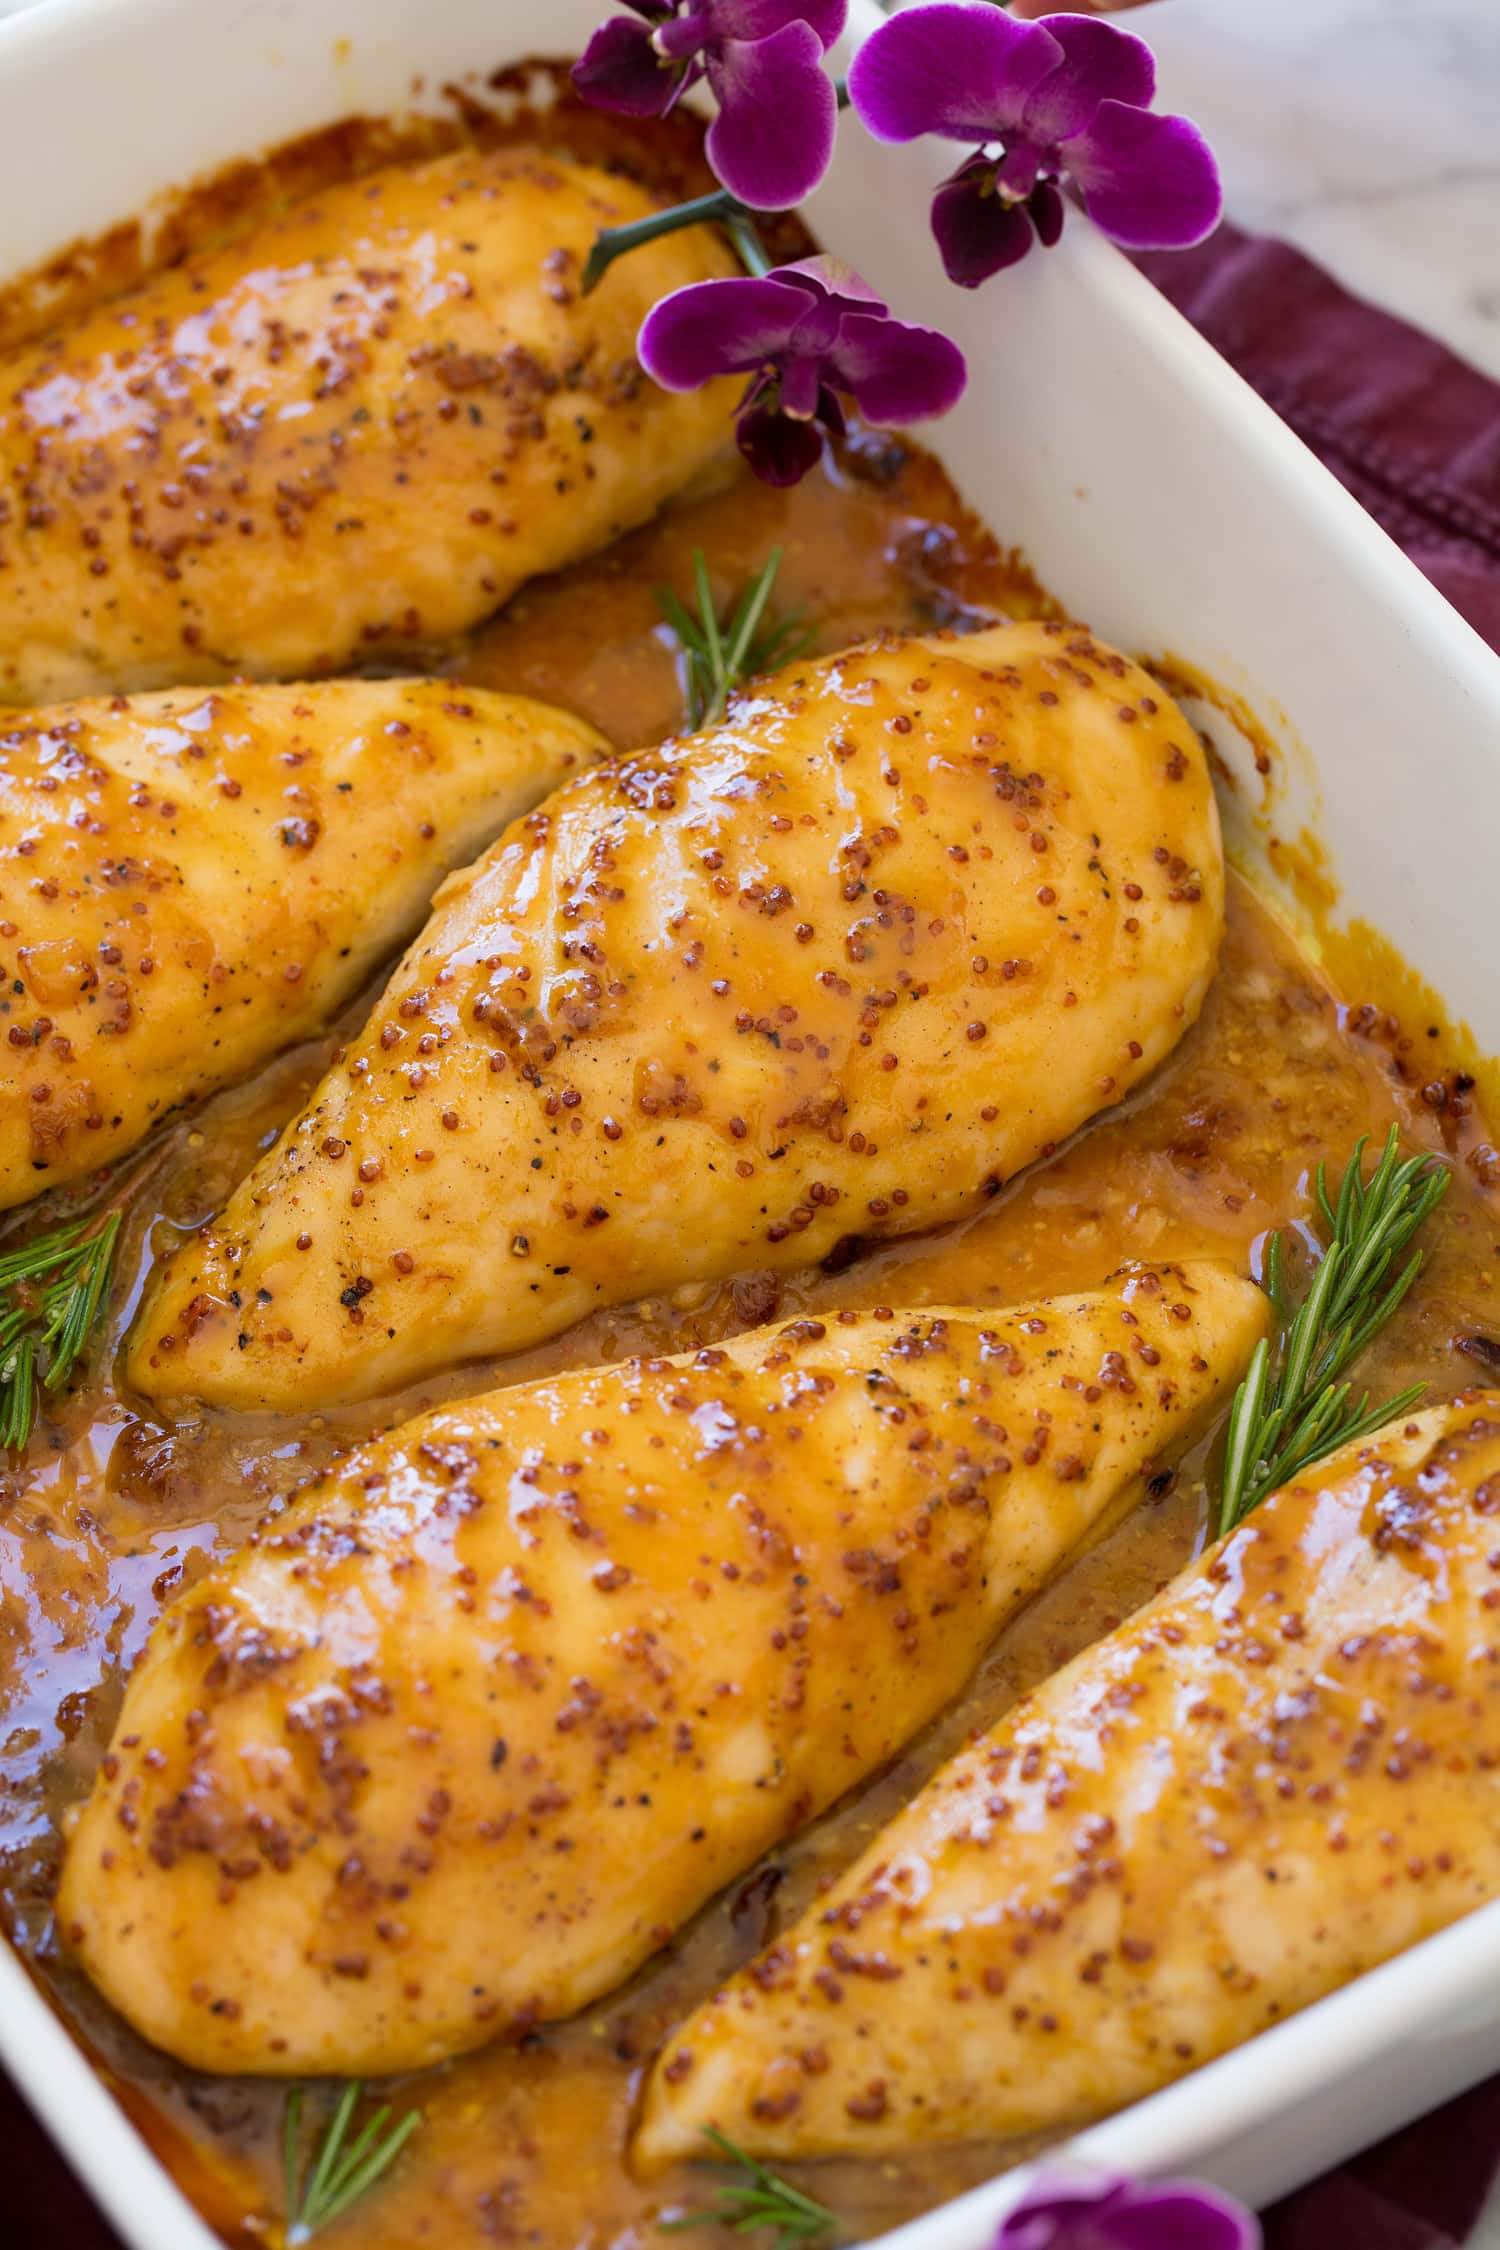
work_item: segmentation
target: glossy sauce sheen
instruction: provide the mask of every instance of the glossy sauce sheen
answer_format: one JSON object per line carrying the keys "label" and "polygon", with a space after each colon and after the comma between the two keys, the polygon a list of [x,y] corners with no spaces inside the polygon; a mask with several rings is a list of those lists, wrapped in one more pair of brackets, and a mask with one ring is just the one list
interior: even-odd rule
{"label": "glossy sauce sheen", "polygon": [[1492,1391],[1399,1423],[1269,1498],[1243,1527],[941,1771],[810,1914],[684,2027],[653,2074],[636,2152],[653,2167],[693,2150],[709,2120],[761,2158],[851,2153],[1074,2129],[1169,2083],[1500,1894],[1500,1549],[1500,1395]]}
{"label": "glossy sauce sheen", "polygon": [[[1240,883],[1231,879],[1224,955],[1198,1022],[1147,1085],[957,1228],[880,1247],[842,1273],[747,1271],[596,1316],[541,1348],[353,1407],[286,1417],[211,1414],[158,1423],[116,1382],[111,1355],[136,1300],[154,1222],[162,1251],[210,1215],[305,1100],[368,1011],[370,994],[328,1033],[168,1130],[116,1188],[128,1210],[121,1288],[89,1382],[50,1410],[24,1461],[0,1477],[0,1909],[49,1992],[228,2241],[262,2244],[279,2209],[280,2091],[178,2069],[129,2033],[65,1959],[51,1921],[60,1812],[86,1795],[119,1707],[123,1677],[157,1613],[336,1450],[475,1390],[629,1356],[709,1347],[755,1322],[855,1307],[957,1303],[1000,1308],[1024,1297],[1097,1286],[1124,1258],[1226,1257],[1243,1272],[1264,1229],[1307,1218],[1310,1167],[1399,1116],[1408,1137],[1456,1164],[1454,1193],[1429,1229],[1429,1269],[1368,1367],[1377,1392],[1420,1378],[1446,1397],[1474,1370],[1452,1340],[1500,1332],[1500,1227],[1477,1182],[1500,1164],[1435,1023],[1386,1015],[1378,982],[1353,985],[1344,1005]],[[495,2045],[392,2090],[425,2119],[393,2177],[325,2240],[382,2250],[482,2250],[527,2241],[548,2250],[648,2250],[656,2211],[702,2206],[715,2183],[685,2166],[646,2187],[624,2167],[631,2108],[654,2050],[726,1976],[797,1915],[964,1740],[1162,1586],[1202,1537],[1205,1447],[1201,1443],[1114,1536],[1069,1570],[1002,1633],[970,1688],[894,1765],[729,1889],[630,1986],[568,2023]],[[827,650],[885,628],[918,631],[984,616],[1056,614],[1022,568],[998,552],[920,450],[857,435],[828,470],[783,493],[728,470],[592,562],[527,588],[446,664],[455,676],[560,701],[629,749],[681,725],[681,688],[650,589],[690,590],[693,547],[705,549],[721,603],[781,544],[776,611],[800,608]],[[1029,2144],[982,2141],[966,2149],[792,2169],[861,2240],[983,2178]],[[728,2250],[736,2239],[705,2227],[692,2239]]]}
{"label": "glossy sauce sheen", "polygon": [[1140,670],[1078,631],[1049,623],[875,646],[784,672],[734,705],[719,728],[606,764],[514,826],[475,867],[452,879],[347,1058],[215,1221],[164,1273],[131,1344],[129,1376],[148,1395],[282,1409],[372,1394],[484,1352],[520,1350],[605,1305],[761,1264],[778,1271],[821,1258],[847,1264],[873,1240],[957,1217],[1146,1076],[1197,1014],[1217,957],[1224,894],[1217,819],[1205,758],[1184,717]]}
{"label": "glossy sauce sheen", "polygon": [[415,2067],[576,2010],[620,1983],[716,1891],[888,1759],[958,1692],[994,1630],[1182,1447],[1237,1378],[1266,1322],[1265,1298],[1226,1266],[1139,1267],[1106,1291],[1005,1311],[790,1321],[690,1354],[516,1387],[418,1420],[356,1453],[168,1612],[133,1679],[96,1791],[72,1839],[59,1908],[71,1947],[138,2029],[201,2068],[364,2075]]}
{"label": "glossy sauce sheen", "polygon": [[647,307],[666,291],[730,270],[726,250],[708,230],[674,233],[618,263],[587,299],[578,293],[579,270],[598,229],[648,215],[654,202],[633,182],[559,156],[524,150],[465,150],[326,189],[267,222],[246,242],[185,263],[51,339],[0,358],[0,696],[18,703],[245,673],[296,678],[416,648],[475,624],[531,575],[572,561],[650,515],[719,451],[732,385],[669,397],[643,378],[633,340]]}
{"label": "glossy sauce sheen", "polygon": [[507,821],[601,754],[601,738],[563,713],[527,701],[422,680],[175,691],[58,706],[0,722],[0,1209],[80,1178],[127,1151],[182,1102],[242,1077],[321,1026],[423,914],[435,882]]}

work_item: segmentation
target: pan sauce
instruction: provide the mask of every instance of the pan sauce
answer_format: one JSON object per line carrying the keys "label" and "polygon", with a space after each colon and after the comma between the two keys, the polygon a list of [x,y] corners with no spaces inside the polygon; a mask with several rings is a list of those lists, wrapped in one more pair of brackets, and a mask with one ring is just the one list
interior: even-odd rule
{"label": "pan sauce", "polygon": [[[40,1426],[25,1459],[0,1475],[0,1910],[22,1953],[211,2221],[231,2243],[278,2240],[280,2088],[181,2071],[136,2041],[66,1965],[48,1916],[61,1813],[83,1794],[117,1708],[122,1680],[161,1604],[338,1449],[435,1401],[568,1366],[701,1344],[777,1314],[828,1306],[1005,1300],[1092,1285],[1128,1256],[1224,1255],[1245,1266],[1266,1229],[1305,1217],[1311,1169],[1399,1117],[1411,1141],[1456,1159],[1456,1187],[1429,1230],[1429,1267],[1366,1370],[1378,1393],[1421,1378],[1444,1396],[1476,1372],[1453,1341],[1500,1329],[1500,1220],[1489,1192],[1500,1165],[1436,1021],[1397,1022],[1360,988],[1337,997],[1241,880],[1233,881],[1224,963],[1201,1020],[1157,1078],[961,1227],[878,1251],[838,1276],[753,1274],[595,1318],[539,1350],[321,1416],[222,1416],[158,1426],[115,1386],[112,1360],[152,1254],[210,1213],[302,1099],[371,996],[329,1032],[169,1129],[103,1190],[127,1210],[119,1299],[90,1378]],[[392,2090],[424,2111],[424,2125],[390,2178],[324,2239],[463,2250],[494,2242],[576,2246],[657,2241],[652,2214],[702,2203],[712,2179],[684,2170],[646,2192],[623,2169],[625,2127],[640,2068],[674,2021],[800,1908],[959,1741],[1156,1589],[1203,1537],[1205,1444],[1113,1540],[1077,1564],[998,1641],[966,1697],[890,1770],[725,1894],[629,1988],[574,2022],[472,2056]],[[777,608],[801,607],[825,650],[884,626],[915,629],[976,614],[1045,615],[1049,601],[968,515],[938,466],[914,447],[856,435],[833,463],[792,493],[769,491],[736,469],[595,561],[528,589],[443,667],[462,678],[542,695],[580,712],[622,745],[653,740],[681,721],[681,688],[651,589],[688,584],[696,545],[725,598],[781,543]],[[810,2167],[802,2178],[858,2241],[961,2190],[1021,2152],[984,2147],[899,2163]]]}

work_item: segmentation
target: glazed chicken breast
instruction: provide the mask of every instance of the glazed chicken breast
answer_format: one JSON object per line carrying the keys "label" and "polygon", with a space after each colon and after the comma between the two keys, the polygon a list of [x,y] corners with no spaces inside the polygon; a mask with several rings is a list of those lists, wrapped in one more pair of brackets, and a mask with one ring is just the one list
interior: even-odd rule
{"label": "glazed chicken breast", "polygon": [[523,1348],[607,1304],[744,1270],[850,1259],[870,1239],[959,1217],[1129,1089],[1172,1049],[1196,1013],[1216,965],[1224,876],[1213,793],[1193,729],[1148,676],[1074,627],[1020,625],[874,645],[779,674],[702,735],[613,761],[520,822],[445,890],[357,1042],[207,1229],[168,1265],[140,1319],[128,1364],[141,1390],[238,1406],[293,1407],[376,1394],[465,1358]]}
{"label": "glazed chicken breast", "polygon": [[916,2145],[1069,2130],[1140,2098],[1314,2001],[1500,1893],[1500,1652],[1495,1616],[1500,1462],[1500,1394],[1489,1392],[1395,1423],[1282,1490],[1128,1622],[1082,1655],[941,1771],[807,1916],[670,2038],[651,2079],[635,2151],[647,2169],[699,2152],[710,2123],[762,2158],[879,2154]]}
{"label": "glazed chicken breast", "polygon": [[516,1387],[426,1415],[352,1453],[165,1611],[130,1682],[112,1744],[69,1843],[58,1908],[70,1947],[99,1986],[145,2036],[196,2067],[227,2071],[360,2074],[411,2069],[583,2005],[627,1976],[720,1886],[883,1762],[957,1692],[991,1633],[1080,1545],[1109,1525],[1238,1375],[1265,1323],[1261,1293],[1222,1266],[1139,1267],[1099,1292],[1004,1312],[848,1313],[750,1332],[721,1347]]}
{"label": "glazed chicken breast", "polygon": [[598,229],[647,215],[652,199],[628,180],[562,157],[514,148],[400,165],[306,197],[227,248],[188,259],[45,341],[0,356],[0,697],[22,703],[245,674],[296,678],[431,643],[479,621],[528,577],[590,553],[649,516],[725,443],[730,386],[670,397],[644,379],[633,346],[644,313],[666,292],[732,268],[710,229],[672,233],[619,261],[592,295],[579,295],[579,273]]}
{"label": "glazed chicken breast", "polygon": [[560,780],[590,763],[606,746],[582,722],[535,702],[433,682],[391,681],[161,693],[64,705],[0,720],[0,1019],[0,1209],[81,1177],[127,1150],[179,1103],[240,1077],[321,1024],[419,923],[439,877]]}

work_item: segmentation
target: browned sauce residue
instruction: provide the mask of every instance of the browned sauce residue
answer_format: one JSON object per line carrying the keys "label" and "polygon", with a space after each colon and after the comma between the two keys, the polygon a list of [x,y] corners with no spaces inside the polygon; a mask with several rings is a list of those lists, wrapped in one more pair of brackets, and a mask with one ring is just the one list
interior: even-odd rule
{"label": "browned sauce residue", "polygon": [[[1223,1256],[1246,1268],[1264,1231],[1307,1218],[1312,1168],[1399,1118],[1410,1140],[1455,1161],[1455,1189],[1430,1229],[1429,1270],[1365,1371],[1376,1393],[1419,1378],[1445,1397],[1474,1375],[1454,1338],[1500,1337],[1500,1222],[1486,1196],[1500,1165],[1436,1017],[1342,1003],[1243,883],[1233,882],[1223,967],[1200,1021],[1156,1079],[961,1227],[885,1248],[837,1276],[754,1274],[596,1317],[541,1349],[355,1407],[297,1417],[205,1415],[163,1428],[115,1389],[111,1366],[152,1250],[209,1215],[305,1096],[372,996],[328,1032],[167,1130],[102,1190],[128,1212],[116,1304],[90,1380],[47,1412],[24,1459],[0,1475],[0,1914],[51,1996],[227,2242],[277,2241],[281,2088],[181,2071],[134,2040],[61,1958],[49,1917],[60,1817],[84,1792],[116,1711],[123,1678],[161,1606],[246,1533],[258,1514],[348,1444],[433,1402],[566,1367],[695,1345],[803,1307],[1003,1301],[1095,1284],[1126,1257]],[[722,1897],[629,1988],[571,2023],[467,2058],[392,2089],[397,2106],[420,2104],[425,2122],[389,2181],[324,2238],[380,2250],[650,2244],[655,2213],[701,2204],[712,2183],[687,2170],[646,2191],[623,2167],[626,2122],[641,2067],[672,2024],[804,1904],[957,1743],[1158,1588],[1203,1536],[1205,1445],[1130,1523],[1071,1570],[1002,1637],[964,1699],[893,1767]],[[681,721],[681,685],[651,589],[690,586],[692,549],[703,548],[721,598],[782,544],[777,609],[799,608],[825,650],[882,627],[923,628],[975,614],[1047,615],[1051,603],[972,519],[937,464],[915,447],[856,434],[823,471],[789,494],[757,486],[737,466],[595,561],[527,589],[468,645],[440,655],[453,675],[550,697],[585,715],[622,745],[651,740]],[[875,2166],[823,2165],[803,2179],[858,2241],[972,2184],[1021,2152],[985,2147]],[[184,240],[231,229],[279,195],[392,153],[379,129],[356,125],[263,168],[239,168],[198,211],[175,214]],[[57,264],[50,311],[130,275],[144,251],[122,235],[97,254]],[[568,145],[605,127],[564,111]],[[16,299],[0,303],[0,336],[17,334]],[[696,177],[690,148],[669,138],[684,180]]]}

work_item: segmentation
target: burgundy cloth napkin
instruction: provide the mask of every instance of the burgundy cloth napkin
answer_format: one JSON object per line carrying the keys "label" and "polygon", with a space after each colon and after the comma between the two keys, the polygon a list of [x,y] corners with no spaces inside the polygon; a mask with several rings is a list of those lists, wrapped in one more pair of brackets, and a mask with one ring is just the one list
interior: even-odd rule
{"label": "burgundy cloth napkin", "polygon": [[[1142,257],[1140,266],[1322,459],[1483,636],[1500,650],[1500,388],[1420,332],[1346,293],[1316,266],[1283,243],[1247,238],[1227,226],[1192,253]],[[1455,2100],[1283,2201],[1265,2216],[1267,2250],[1452,2250],[1470,2235],[1500,2164],[1500,2078]],[[11,2089],[0,2079],[0,2250],[49,2242],[58,2250],[120,2250],[120,2245]]]}
{"label": "burgundy cloth napkin", "polygon": [[1313,450],[1484,638],[1500,650],[1500,387],[1427,335],[1345,292],[1321,269],[1283,242],[1246,236],[1225,225],[1207,242],[1188,253],[1142,255],[1136,263]]}

